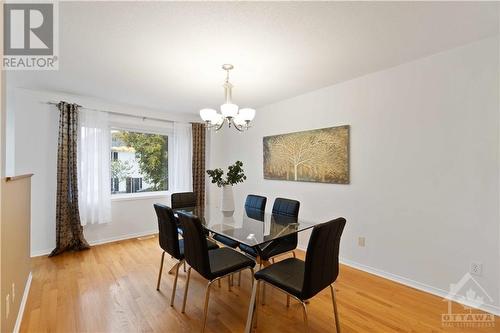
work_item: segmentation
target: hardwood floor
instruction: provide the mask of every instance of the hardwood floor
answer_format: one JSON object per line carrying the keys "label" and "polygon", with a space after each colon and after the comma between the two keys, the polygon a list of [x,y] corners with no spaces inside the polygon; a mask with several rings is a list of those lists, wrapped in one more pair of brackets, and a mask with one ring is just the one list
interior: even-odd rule
{"label": "hardwood floor", "polygon": [[[190,284],[185,315],[180,313],[186,273],[180,271],[174,307],[169,306],[173,276],[166,273],[175,262],[166,256],[160,293],[155,289],[161,254],[158,244],[158,238],[141,240],[130,240],[97,246],[87,251],[76,253],[67,253],[54,258],[41,257],[33,259],[33,280],[20,331],[26,332],[198,332],[201,327],[204,291],[207,282],[193,271]],[[343,265],[336,287],[341,326],[344,333],[355,332],[500,332],[500,319],[495,317],[495,328],[441,328],[441,314],[447,311],[447,305],[440,298]],[[235,285],[229,293],[226,282],[222,284],[222,288],[214,287],[211,294],[207,326],[207,332],[243,332],[251,289],[250,272],[243,272],[241,288]],[[286,307],[286,295],[267,287],[266,305],[258,306],[259,318],[257,332],[304,332],[300,305],[292,301],[290,308]],[[328,288],[310,301],[308,310],[310,332],[335,332],[330,292]],[[453,308],[464,309],[459,305],[455,304]]]}

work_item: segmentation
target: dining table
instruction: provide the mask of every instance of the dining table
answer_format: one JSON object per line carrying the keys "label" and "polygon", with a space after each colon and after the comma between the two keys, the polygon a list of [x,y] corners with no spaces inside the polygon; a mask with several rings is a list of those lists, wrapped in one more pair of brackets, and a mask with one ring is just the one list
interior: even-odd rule
{"label": "dining table", "polygon": [[[215,207],[203,206],[205,207],[196,206],[192,207],[184,207],[174,209],[174,213],[181,212],[195,215],[199,217],[203,226],[208,232],[226,237],[239,243],[255,248],[257,253],[256,261],[259,266],[265,267],[271,264],[269,261],[261,259],[259,255],[260,251],[264,250],[272,241],[313,228],[315,224],[304,219],[258,211],[253,209],[238,208],[233,212],[223,212]],[[257,288],[257,283],[253,283],[252,291],[246,323],[245,332],[251,332],[255,307],[255,303]]]}

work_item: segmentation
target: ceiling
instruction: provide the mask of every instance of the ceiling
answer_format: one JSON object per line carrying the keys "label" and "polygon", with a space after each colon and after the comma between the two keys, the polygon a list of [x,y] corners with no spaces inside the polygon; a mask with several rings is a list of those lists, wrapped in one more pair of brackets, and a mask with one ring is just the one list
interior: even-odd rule
{"label": "ceiling", "polygon": [[7,86],[59,91],[172,112],[196,113],[203,107],[218,107],[223,101],[223,88],[224,73],[220,68],[224,62],[236,65],[230,79],[235,86],[233,93],[234,102],[242,107],[257,107],[393,66],[490,36],[498,34],[498,3],[432,2],[231,2],[183,2],[60,2],[59,12],[60,66],[58,71],[40,71],[8,72]]}

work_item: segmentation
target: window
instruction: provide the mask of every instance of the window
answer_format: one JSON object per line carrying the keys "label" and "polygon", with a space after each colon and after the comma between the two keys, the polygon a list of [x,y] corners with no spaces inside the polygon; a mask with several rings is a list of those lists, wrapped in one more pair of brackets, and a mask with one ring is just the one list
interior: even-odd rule
{"label": "window", "polygon": [[111,193],[113,194],[164,191],[168,190],[168,136],[159,134],[137,132],[118,129],[111,129]]}

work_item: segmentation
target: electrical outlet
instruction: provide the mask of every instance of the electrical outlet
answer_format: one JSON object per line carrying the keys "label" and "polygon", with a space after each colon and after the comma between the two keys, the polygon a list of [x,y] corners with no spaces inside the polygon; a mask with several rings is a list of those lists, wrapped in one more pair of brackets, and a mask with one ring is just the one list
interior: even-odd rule
{"label": "electrical outlet", "polygon": [[365,247],[365,237],[358,237],[358,246],[363,247]]}
{"label": "electrical outlet", "polygon": [[15,283],[12,283],[11,289],[13,290],[11,290],[12,296],[12,302],[15,302],[15,294],[16,296],[15,289]]}
{"label": "electrical outlet", "polygon": [[470,273],[477,276],[481,276],[482,274],[482,263],[474,262],[472,262],[470,266]]}
{"label": "electrical outlet", "polygon": [[10,296],[11,295],[7,294],[6,299],[6,320],[9,316],[10,310]]}

